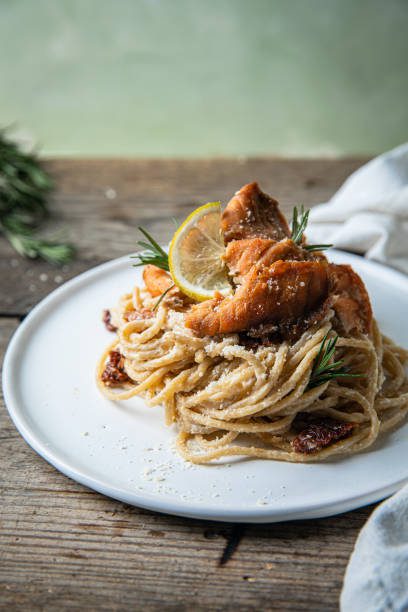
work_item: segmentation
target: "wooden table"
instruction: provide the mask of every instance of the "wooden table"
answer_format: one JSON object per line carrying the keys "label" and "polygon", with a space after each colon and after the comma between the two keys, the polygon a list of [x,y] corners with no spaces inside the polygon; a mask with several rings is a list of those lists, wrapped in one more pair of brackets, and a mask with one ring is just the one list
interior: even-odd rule
{"label": "wooden table", "polygon": [[[0,610],[182,610],[336,610],[344,571],[358,533],[374,506],[331,518],[257,526],[213,523],[155,514],[104,497],[66,478],[34,453],[18,435],[2,404],[1,413],[0,606]],[[326,200],[365,159],[285,161],[281,159],[255,159],[199,161],[50,160],[46,163],[58,186],[52,205],[55,215],[50,228],[62,226],[78,249],[77,260],[59,270],[44,263],[27,261],[18,257],[4,240],[0,238],[0,351],[4,351],[9,338],[32,306],[62,282],[96,264],[134,251],[140,223],[165,243],[173,231],[172,216],[181,219],[198,204],[221,199],[224,203],[242,184],[254,180],[280,200],[287,213],[296,202],[307,205]]]}

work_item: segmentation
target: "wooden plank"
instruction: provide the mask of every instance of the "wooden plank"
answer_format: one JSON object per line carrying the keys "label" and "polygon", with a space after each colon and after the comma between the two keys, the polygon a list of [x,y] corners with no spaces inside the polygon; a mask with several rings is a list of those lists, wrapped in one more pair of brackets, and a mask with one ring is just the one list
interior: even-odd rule
{"label": "wooden plank", "polygon": [[[101,496],[66,478],[36,455],[20,437],[0,402],[0,468],[1,472],[0,541],[0,610],[123,610],[127,609],[170,610],[312,610],[336,610],[344,570],[358,532],[373,507],[327,519],[245,527],[232,525],[190,520],[143,511]],[[171,216],[183,216],[195,205],[207,200],[226,199],[243,183],[255,179],[280,199],[286,208],[295,202],[310,204],[327,199],[363,160],[321,161],[284,161],[271,159],[209,162],[81,161],[49,161],[49,167],[59,185],[55,198],[55,224],[66,226],[79,249],[78,259],[66,269],[54,270],[45,264],[17,259],[4,241],[0,241],[0,284],[8,289],[0,297],[0,311],[10,316],[0,319],[0,356],[18,321],[12,314],[22,315],[37,301],[60,282],[97,263],[133,251],[137,225],[141,223],[165,242],[172,230]],[[234,552],[221,568],[219,564],[225,550]]]}
{"label": "wooden plank", "polygon": [[335,610],[345,565],[358,530],[366,519],[366,510],[334,518],[316,521],[250,527],[240,546],[228,564],[220,569],[218,561],[226,540],[231,532],[231,525],[219,526],[139,511],[96,495],[74,490],[77,485],[61,487],[59,493],[52,487],[31,487],[27,493],[8,489],[5,502],[9,510],[3,513],[1,583],[0,603],[13,609],[64,609],[70,607],[81,609],[179,609],[218,610],[222,609],[283,610]]}
{"label": "wooden plank", "polygon": [[47,165],[57,185],[52,204],[54,215],[47,228],[48,234],[53,234],[58,228],[64,230],[67,238],[75,244],[78,250],[77,260],[61,269],[54,268],[46,263],[23,260],[17,256],[4,239],[0,239],[0,286],[8,288],[0,296],[0,313],[25,314],[36,303],[62,282],[99,263],[134,251],[138,235],[137,227],[141,224],[152,232],[161,242],[166,243],[174,231],[173,218],[183,218],[196,206],[207,201],[219,200],[226,202],[239,187],[252,180],[258,180],[262,187],[280,200],[287,213],[296,202],[307,206],[327,200],[339,187],[348,175],[363,163],[366,159],[322,160],[260,159],[194,161],[92,160],[50,160]]}

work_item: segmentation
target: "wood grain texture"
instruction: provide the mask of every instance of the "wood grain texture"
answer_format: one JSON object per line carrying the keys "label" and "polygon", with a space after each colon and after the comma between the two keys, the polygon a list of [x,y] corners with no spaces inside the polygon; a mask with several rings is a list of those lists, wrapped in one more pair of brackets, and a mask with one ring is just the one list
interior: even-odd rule
{"label": "wood grain texture", "polygon": [[[99,495],[66,478],[35,454],[19,436],[1,403],[0,410],[0,457],[1,483],[0,534],[0,610],[238,610],[336,610],[344,571],[358,532],[373,509],[369,507],[327,519],[245,527],[171,517],[137,509]],[[3,239],[0,243],[0,313],[0,355],[23,315],[56,285],[90,266],[134,250],[137,226],[142,223],[165,243],[172,231],[172,216],[182,218],[197,204],[216,199],[226,200],[242,183],[255,179],[282,202],[286,210],[294,203],[310,204],[327,199],[363,160],[321,161],[259,160],[231,161],[48,161],[48,166],[59,185],[54,197],[55,218],[49,226],[66,226],[72,240],[78,247],[78,260],[60,271],[40,262],[26,262],[16,257]],[[219,566],[224,551],[227,562]]]}

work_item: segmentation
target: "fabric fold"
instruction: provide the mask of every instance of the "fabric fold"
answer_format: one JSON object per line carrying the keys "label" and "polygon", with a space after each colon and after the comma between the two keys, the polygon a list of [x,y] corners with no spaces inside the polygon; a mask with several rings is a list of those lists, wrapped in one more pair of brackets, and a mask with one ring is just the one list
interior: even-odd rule
{"label": "fabric fold", "polygon": [[340,603],[341,612],[406,612],[408,608],[408,484],[395,495],[383,503],[375,510],[366,524],[361,531],[358,537],[346,571]]}
{"label": "fabric fold", "polygon": [[331,243],[337,248],[361,254],[369,258],[408,273],[408,143],[372,160],[352,174],[328,203],[316,206],[310,212],[307,236],[310,243]]}

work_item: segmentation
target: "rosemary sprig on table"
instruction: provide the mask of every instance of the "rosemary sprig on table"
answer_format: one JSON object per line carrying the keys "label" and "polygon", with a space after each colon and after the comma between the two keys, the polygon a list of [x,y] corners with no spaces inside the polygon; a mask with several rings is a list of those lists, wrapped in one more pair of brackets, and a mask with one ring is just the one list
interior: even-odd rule
{"label": "rosemary sprig on table", "polygon": [[35,154],[23,152],[19,146],[7,137],[6,130],[2,129],[0,133],[0,232],[7,238],[18,253],[29,258],[42,258],[53,264],[62,264],[67,262],[72,258],[74,251],[71,245],[41,239],[35,236],[34,231],[48,215],[47,204],[47,199],[53,185],[49,176],[41,166]]}
{"label": "rosemary sprig on table", "polygon": [[[298,207],[294,207],[293,211],[292,222],[292,241],[300,245],[303,239],[303,235],[308,223],[308,221],[310,210],[305,210],[302,204],[298,212]],[[317,245],[303,245],[304,249],[311,252],[324,250],[334,245],[330,244],[319,244]]]}
{"label": "rosemary sprig on table", "polygon": [[335,351],[336,345],[338,340],[338,336],[328,339],[328,331],[324,337],[320,346],[319,352],[314,362],[312,372],[309,380],[308,387],[310,389],[339,378],[354,378],[361,377],[363,374],[353,374],[349,372],[348,368],[343,365],[344,361],[340,360],[330,363]]}
{"label": "rosemary sprig on table", "polygon": [[18,253],[29,258],[41,258],[53,264],[62,265],[70,261],[74,252],[72,247],[67,244],[60,244],[56,242],[42,240],[32,236],[29,234],[25,235],[21,233],[12,233],[10,234],[6,232],[7,237],[12,245]]}
{"label": "rosemary sprig on table", "polygon": [[168,255],[145,229],[139,226],[139,231],[146,237],[147,242],[141,240],[136,242],[143,250],[142,252],[132,257],[139,260],[137,263],[133,264],[135,267],[152,264],[164,270],[169,271]]}

